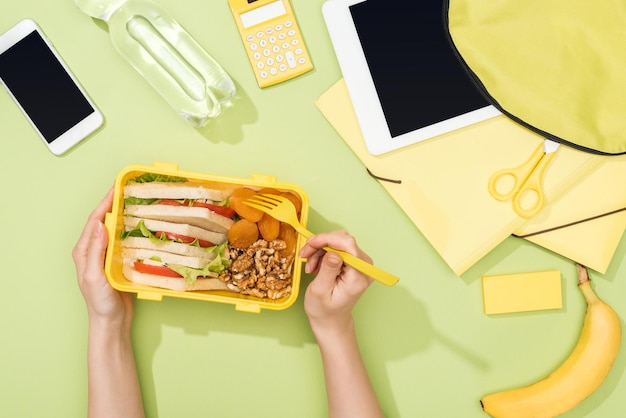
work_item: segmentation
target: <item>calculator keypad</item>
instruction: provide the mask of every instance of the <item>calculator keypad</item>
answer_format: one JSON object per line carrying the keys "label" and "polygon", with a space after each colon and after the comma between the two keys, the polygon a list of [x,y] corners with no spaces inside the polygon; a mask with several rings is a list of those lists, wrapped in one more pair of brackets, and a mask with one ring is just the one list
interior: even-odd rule
{"label": "calculator keypad", "polygon": [[313,68],[309,55],[299,30],[293,20],[288,19],[282,21],[274,22],[261,28],[257,28],[245,35],[244,41],[259,87],[266,87],[297,76]]}

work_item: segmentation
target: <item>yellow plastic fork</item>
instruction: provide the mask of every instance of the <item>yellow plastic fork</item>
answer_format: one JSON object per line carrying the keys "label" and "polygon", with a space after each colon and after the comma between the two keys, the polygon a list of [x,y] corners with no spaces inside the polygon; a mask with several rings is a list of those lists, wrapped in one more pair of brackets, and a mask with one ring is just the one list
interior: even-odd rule
{"label": "yellow plastic fork", "polygon": [[[294,227],[297,232],[307,238],[313,236],[313,233],[309,231],[301,225],[297,217],[296,209],[291,201],[284,197],[278,195],[266,193],[268,194],[257,194],[244,201],[244,204],[257,209],[268,214],[278,220],[286,223]],[[324,250],[334,252],[341,256],[342,260],[347,264],[374,279],[388,286],[392,286],[398,282],[399,278],[347,252],[329,247],[324,247]]]}

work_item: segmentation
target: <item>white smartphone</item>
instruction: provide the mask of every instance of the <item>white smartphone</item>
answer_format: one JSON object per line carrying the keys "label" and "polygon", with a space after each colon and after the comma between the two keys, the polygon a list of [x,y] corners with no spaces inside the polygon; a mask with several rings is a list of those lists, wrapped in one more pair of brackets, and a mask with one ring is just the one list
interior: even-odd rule
{"label": "white smartphone", "polygon": [[102,114],[84,91],[36,22],[30,19],[24,19],[0,36],[0,80],[10,95],[15,101],[49,149],[54,155],[61,155],[102,126],[104,120]]}

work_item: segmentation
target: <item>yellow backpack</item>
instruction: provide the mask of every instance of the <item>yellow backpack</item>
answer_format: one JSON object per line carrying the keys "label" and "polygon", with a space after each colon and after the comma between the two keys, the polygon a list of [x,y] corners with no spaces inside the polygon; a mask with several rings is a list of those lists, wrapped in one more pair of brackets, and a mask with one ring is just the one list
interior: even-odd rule
{"label": "yellow backpack", "polygon": [[547,138],[578,149],[604,155],[626,154],[626,2],[622,0],[605,0],[597,2],[585,0],[527,0],[523,1],[501,0],[480,1],[464,0],[444,0],[444,15],[453,45],[475,81],[495,106],[512,119]]}

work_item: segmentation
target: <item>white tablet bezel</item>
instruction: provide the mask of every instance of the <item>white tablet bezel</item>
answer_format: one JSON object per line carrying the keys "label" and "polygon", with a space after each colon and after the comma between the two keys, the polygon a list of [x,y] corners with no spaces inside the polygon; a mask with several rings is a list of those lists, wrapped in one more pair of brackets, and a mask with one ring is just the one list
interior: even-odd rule
{"label": "white tablet bezel", "polygon": [[[322,11],[335,53],[364,138],[365,144],[369,152],[374,155],[379,155],[485,120],[502,114],[494,107],[490,105],[395,137],[391,136],[375,86],[350,12],[349,7],[368,0],[327,0],[322,7]],[[397,7],[390,4],[389,7]]]}
{"label": "white tablet bezel", "polygon": [[[55,138],[46,138],[7,85],[0,78],[0,82],[18,106],[44,143],[53,154],[58,155],[62,155],[98,129],[103,125],[104,119],[102,114],[82,87],[59,54],[46,36],[36,22],[31,19],[24,19],[8,30],[4,33],[0,34],[0,55],[33,32],[37,32],[63,68],[87,102],[94,111],[88,115],[59,136]],[[62,102],[62,98],[60,98],[60,105]]]}

